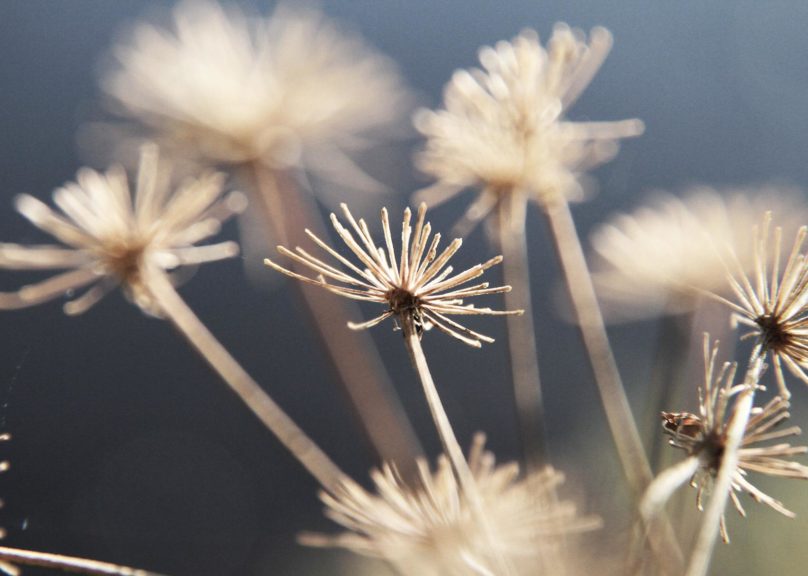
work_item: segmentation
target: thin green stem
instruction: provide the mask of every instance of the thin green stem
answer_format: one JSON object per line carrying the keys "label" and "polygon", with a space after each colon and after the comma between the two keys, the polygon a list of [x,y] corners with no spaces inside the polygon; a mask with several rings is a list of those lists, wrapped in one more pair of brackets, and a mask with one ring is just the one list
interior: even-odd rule
{"label": "thin green stem", "polygon": [[511,310],[524,309],[524,316],[506,316],[506,321],[516,412],[525,460],[529,469],[536,469],[548,461],[545,418],[532,305],[531,287],[525,230],[525,210],[526,198],[517,191],[511,191],[506,198],[501,199],[497,206],[499,246],[503,256],[502,265],[504,284],[512,286],[512,291],[504,293],[505,309]]}
{"label": "thin green stem", "polygon": [[[382,460],[394,462],[405,477],[417,477],[416,459],[424,455],[420,444],[370,336],[366,332],[345,330],[348,321],[361,316],[356,304],[336,298],[322,290],[294,282],[291,288],[298,296],[325,352],[364,429],[365,436]],[[275,240],[291,247],[309,241],[303,230],[307,228],[322,238],[326,236],[325,227],[314,204],[292,184],[288,177],[279,185],[282,175],[257,162],[246,167],[263,218],[275,235]]]}
{"label": "thin green stem", "polygon": [[30,550],[6,547],[0,546],[0,559],[2,563],[11,562],[24,565],[58,569],[64,571],[92,575],[127,576],[162,576],[157,573],[100,561]]}
{"label": "thin green stem", "polygon": [[251,377],[212,334],[180,297],[163,271],[151,268],[145,271],[147,285],[165,315],[200,354],[261,421],[317,480],[326,489],[334,489],[345,476],[337,466],[269,396]]}
{"label": "thin green stem", "polygon": [[729,423],[726,434],[726,441],[720,467],[713,486],[712,495],[705,512],[685,576],[706,576],[720,529],[721,521],[732,486],[732,479],[737,469],[739,458],[739,451],[754,403],[756,388],[764,367],[765,349],[759,344],[753,349],[744,381],[745,389],[741,392],[734,407],[732,419]]}

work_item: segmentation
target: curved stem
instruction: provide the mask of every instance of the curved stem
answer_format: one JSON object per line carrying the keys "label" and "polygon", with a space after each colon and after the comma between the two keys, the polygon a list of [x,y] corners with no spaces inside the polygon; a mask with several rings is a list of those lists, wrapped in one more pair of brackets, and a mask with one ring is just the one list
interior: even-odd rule
{"label": "curved stem", "polygon": [[732,480],[737,468],[740,448],[753,406],[756,388],[764,367],[765,350],[759,343],[752,352],[744,382],[745,388],[736,401],[732,418],[727,428],[725,445],[720,467],[713,486],[713,493],[706,509],[685,576],[705,576],[708,570],[716,540],[719,534],[721,522],[732,485]]}
{"label": "curved stem", "polygon": [[[411,317],[402,313],[401,318],[406,346],[415,369],[421,381],[428,405],[439,434],[444,450],[448,457],[462,491],[468,500],[472,512],[492,544],[495,537],[486,518],[482,500],[474,478],[461,448],[457,440],[434,383],[420,343],[420,339]],[[496,573],[503,576],[514,573],[506,560],[493,545],[492,553],[499,569]]]}
{"label": "curved stem", "polygon": [[[347,321],[360,317],[357,305],[334,297],[324,291],[294,282],[291,289],[296,292],[326,354],[364,429],[366,437],[382,460],[395,462],[400,472],[406,477],[417,477],[416,459],[424,455],[414,430],[406,415],[373,341],[367,333],[345,330]],[[283,190],[279,185],[280,174],[258,163],[251,163],[247,168],[263,217],[281,243],[292,246],[309,241],[303,230],[308,228],[321,237],[326,237],[324,224],[312,202],[289,182],[284,180]]]}
{"label": "curved stem", "polygon": [[525,460],[529,469],[536,469],[548,459],[546,441],[545,420],[532,303],[531,287],[525,230],[526,197],[514,190],[497,204],[499,246],[503,256],[502,268],[504,284],[512,286],[512,291],[504,293],[505,310],[524,310],[523,317],[506,316],[506,321],[516,412]]}
{"label": "curved stem", "polygon": [[247,406],[313,476],[327,489],[334,489],[345,475],[328,457],[294,422],[247,373],[203,324],[177,293],[163,270],[147,269],[144,274],[149,289],[165,315]]}
{"label": "curved stem", "polygon": [[[611,432],[628,482],[635,498],[639,499],[652,480],[652,474],[612,351],[592,281],[568,203],[563,199],[545,204],[545,211],[581,333]],[[663,515],[658,529],[651,532],[651,543],[664,562],[659,566],[675,574],[681,573],[682,560],[681,551],[670,526]]]}
{"label": "curved stem", "polygon": [[160,576],[158,573],[99,561],[37,551],[0,546],[0,560],[25,565],[59,569],[63,571],[93,575],[130,576]]}

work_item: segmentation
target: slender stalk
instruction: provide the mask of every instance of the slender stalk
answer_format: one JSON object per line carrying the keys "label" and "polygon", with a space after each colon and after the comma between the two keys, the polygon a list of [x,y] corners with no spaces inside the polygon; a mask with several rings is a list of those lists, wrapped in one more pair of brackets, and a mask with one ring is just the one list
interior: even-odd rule
{"label": "slender stalk", "polygon": [[413,365],[421,381],[426,399],[444,449],[454,470],[463,491],[474,499],[479,499],[475,481],[464,455],[462,449],[457,440],[436,388],[420,343],[420,339],[411,319],[406,315],[402,315],[401,319],[403,326],[405,342]]}
{"label": "slender stalk", "polygon": [[512,287],[512,291],[504,293],[505,309],[512,310],[523,309],[524,316],[506,316],[506,322],[516,411],[525,461],[529,469],[536,469],[547,461],[546,428],[532,305],[531,287],[525,230],[525,213],[527,200],[524,195],[512,192],[500,201],[497,206],[499,246],[503,256],[503,283]]}
{"label": "slender stalk", "polygon": [[335,488],[344,475],[341,471],[315,443],[293,421],[246,372],[198,318],[177,293],[163,270],[149,269],[145,271],[147,286],[163,312],[181,333],[259,419],[318,481],[326,490]]}
{"label": "slender stalk", "polygon": [[676,398],[678,394],[679,384],[683,379],[683,367],[687,366],[687,358],[689,353],[693,322],[693,314],[688,313],[677,315],[667,315],[660,320],[661,325],[654,353],[654,357],[644,412],[643,430],[648,430],[646,447],[652,471],[660,469],[665,442],[660,441],[662,429],[660,425],[660,412],[669,408],[673,405],[677,405]]}
{"label": "slender stalk", "polygon": [[69,572],[93,575],[132,576],[160,576],[158,573],[99,561],[37,551],[0,546],[0,560],[24,565],[58,569]]}
{"label": "slender stalk", "polygon": [[[612,351],[590,274],[570,210],[567,202],[561,199],[545,205],[545,211],[581,333],[604,409],[623,469],[634,497],[638,501],[652,480],[652,474]],[[651,544],[656,550],[661,561],[659,568],[675,574],[681,573],[682,555],[669,523],[662,516],[659,528],[651,531]]]}
{"label": "slender stalk", "polygon": [[[334,298],[324,291],[295,282],[291,286],[297,294],[325,352],[364,429],[366,438],[381,459],[395,462],[400,472],[407,477],[417,477],[416,460],[423,452],[414,430],[405,413],[372,339],[366,332],[349,331],[345,329],[347,321],[362,316],[354,303]],[[282,175],[265,167],[258,162],[247,167],[259,206],[277,241],[290,246],[298,245],[308,240],[303,231],[307,228],[321,237],[326,237],[325,227],[314,204],[287,179],[282,188],[278,183]]]}
{"label": "slender stalk", "polygon": [[750,416],[754,401],[756,388],[764,366],[765,350],[760,344],[753,348],[744,382],[746,388],[741,392],[734,409],[732,419],[727,428],[725,446],[720,467],[713,486],[713,493],[705,512],[685,576],[706,576],[710,563],[716,540],[720,530],[720,525],[732,485],[732,478],[737,468],[739,457],[738,453]]}
{"label": "slender stalk", "polygon": [[[448,457],[462,491],[468,499],[472,512],[492,544],[495,538],[486,518],[481,498],[475,480],[455,435],[436,388],[420,343],[420,339],[410,315],[402,314],[401,318],[406,346],[415,369],[421,381],[427,402],[441,440],[444,450]],[[499,569],[496,573],[504,576],[513,573],[513,569],[495,547],[491,547]]]}

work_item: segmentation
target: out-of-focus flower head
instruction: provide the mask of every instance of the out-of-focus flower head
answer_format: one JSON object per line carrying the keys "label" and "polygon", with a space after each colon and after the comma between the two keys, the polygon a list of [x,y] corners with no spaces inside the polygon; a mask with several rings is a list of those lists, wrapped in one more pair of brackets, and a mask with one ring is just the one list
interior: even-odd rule
{"label": "out-of-focus flower head", "polygon": [[[687,451],[697,466],[690,484],[697,488],[697,505],[701,511],[703,494],[710,490],[721,466],[729,425],[735,414],[735,399],[747,386],[734,384],[736,364],[725,363],[715,375],[718,342],[710,350],[709,337],[705,334],[704,347],[705,372],[704,385],[699,391],[699,414],[662,412],[663,428],[670,437],[670,445]],[[737,493],[746,492],[755,500],[766,504],[788,517],[795,517],[782,503],[761,491],[746,478],[749,472],[787,478],[808,479],[808,467],[793,461],[791,457],[808,452],[808,447],[783,443],[773,444],[769,442],[800,434],[800,429],[795,426],[779,430],[775,427],[789,417],[787,401],[778,395],[762,407],[753,408],[738,451],[738,463],[732,477],[730,496],[735,507],[741,515],[746,515]],[[723,540],[729,542],[725,521],[722,514],[720,527]]]}
{"label": "out-of-focus flower head", "polygon": [[470,226],[483,218],[504,198],[529,198],[542,205],[559,198],[575,200],[584,196],[580,178],[587,170],[612,158],[617,152],[619,139],[640,134],[644,126],[638,119],[615,122],[571,122],[564,117],[597,71],[610,50],[612,38],[607,30],[599,27],[592,30],[588,44],[584,33],[557,23],[546,49],[542,47],[537,34],[531,30],[524,31],[510,42],[503,41],[480,50],[479,58],[483,68],[457,71],[445,89],[443,111],[420,110],[415,117],[416,128],[427,138],[425,148],[416,158],[418,168],[438,180],[435,184],[419,192],[416,198],[433,205],[443,202],[468,187],[479,187],[483,191],[465,214]]}
{"label": "out-of-focus flower head", "polygon": [[117,65],[105,76],[103,86],[125,114],[140,120],[156,133],[162,144],[208,163],[238,163],[259,161],[274,169],[301,165],[331,176],[355,176],[358,171],[345,153],[347,149],[367,144],[365,136],[395,120],[406,107],[408,95],[391,61],[368,48],[359,38],[342,32],[317,11],[282,5],[269,18],[251,17],[231,7],[226,9],[214,2],[199,0],[182,2],[174,11],[174,28],[170,31],[147,24],[137,25],[129,42],[116,47]]}
{"label": "out-of-focus flower head", "polygon": [[658,194],[652,201],[630,213],[617,215],[595,229],[591,236],[591,243],[596,256],[593,260],[593,278],[607,314],[611,320],[627,320],[662,313],[674,314],[692,311],[705,291],[727,296],[731,291],[726,272],[728,259],[736,259],[743,270],[750,271],[754,264],[754,249],[751,232],[765,210],[772,210],[789,233],[795,231],[808,217],[808,211],[797,195],[782,189],[737,190],[720,193],[711,188],[701,187],[689,191],[681,198],[668,194]]}
{"label": "out-of-focus flower head", "polygon": [[195,245],[219,232],[222,222],[245,207],[245,197],[236,191],[222,198],[224,174],[210,172],[184,182],[175,190],[171,190],[168,166],[158,164],[157,146],[145,146],[142,151],[135,195],[131,194],[126,173],[122,167],[114,166],[103,174],[87,168],[79,170],[76,183],[70,182],[52,193],[57,211],[28,194],[16,197],[16,207],[30,222],[59,241],[61,245],[42,245],[28,246],[6,243],[0,244],[0,268],[19,270],[66,270],[45,280],[25,286],[13,293],[0,293],[0,309],[22,308],[45,302],[87,287],[87,291],[63,305],[67,314],[82,314],[119,284],[128,297],[147,313],[160,315],[144,280],[144,273],[149,266],[167,270],[233,257],[238,253],[238,246],[233,241],[199,246]]}
{"label": "out-of-focus flower head", "polygon": [[484,514],[491,528],[492,537],[478,524],[446,457],[439,459],[437,470],[433,473],[424,461],[419,462],[420,477],[418,487],[409,487],[390,464],[371,473],[377,493],[370,493],[349,479],[334,493],[322,492],[321,497],[326,505],[326,515],[350,531],[339,535],[304,534],[300,540],[308,545],[344,547],[358,554],[381,558],[391,563],[401,574],[424,576],[463,576],[471,574],[492,574],[493,557],[503,555],[519,574],[558,573],[558,537],[564,534],[593,529],[599,526],[598,518],[578,516],[572,502],[556,500],[555,489],[564,479],[560,473],[550,468],[519,478],[518,466],[514,463],[496,466],[493,454],[484,450],[484,435],[478,434],[473,444],[468,462],[481,497]]}

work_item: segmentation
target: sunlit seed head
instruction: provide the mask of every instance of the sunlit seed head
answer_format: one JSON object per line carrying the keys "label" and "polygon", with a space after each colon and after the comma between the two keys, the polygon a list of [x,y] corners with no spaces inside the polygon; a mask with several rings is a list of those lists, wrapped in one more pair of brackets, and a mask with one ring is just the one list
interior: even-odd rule
{"label": "sunlit seed head", "polygon": [[274,169],[302,166],[316,171],[324,177],[346,180],[357,186],[368,185],[370,179],[351,161],[349,153],[368,144],[375,136],[400,120],[410,108],[408,92],[391,61],[375,52],[356,36],[342,30],[316,10],[282,3],[270,17],[250,15],[232,6],[223,7],[212,0],[183,1],[174,9],[173,22],[166,27],[144,23],[137,25],[128,40],[120,42],[115,51],[116,63],[104,75],[103,85],[116,111],[143,124],[162,146],[179,155],[212,164],[260,162]]}
{"label": "sunlit seed head", "polygon": [[733,322],[751,329],[741,339],[754,338],[760,345],[763,353],[771,357],[773,370],[783,398],[788,399],[791,395],[786,385],[783,363],[791,374],[808,384],[808,261],[804,247],[808,227],[802,226],[796,233],[790,250],[783,250],[783,230],[778,226],[772,230],[773,213],[767,212],[760,223],[752,228],[753,257],[751,271],[747,272],[737,257],[730,251],[725,266],[727,283],[731,289],[731,294],[726,297],[716,294],[710,295],[731,309]]}
{"label": "sunlit seed head", "polygon": [[[0,268],[24,270],[61,270],[65,271],[12,293],[0,293],[0,308],[21,308],[52,300],[67,294],[73,298],[64,305],[65,313],[79,314],[89,309],[114,287],[120,286],[129,298],[148,313],[159,314],[143,276],[148,267],[169,270],[185,265],[195,265],[234,256],[239,250],[234,242],[205,245],[196,245],[219,231],[222,222],[244,207],[242,195],[236,192],[223,197],[223,175],[208,172],[172,188],[167,164],[159,162],[156,146],[145,146],[142,151],[135,191],[131,191],[126,174],[120,167],[112,167],[104,174],[88,169],[79,170],[76,183],[69,183],[53,192],[55,209],[28,195],[17,197],[17,209],[33,224],[56,239],[60,244],[28,246],[5,243],[0,245]],[[87,288],[77,296],[72,295]]]}
{"label": "sunlit seed head", "polygon": [[559,546],[562,536],[599,527],[599,518],[579,516],[572,502],[557,500],[556,491],[564,476],[550,467],[521,477],[515,463],[497,465],[492,454],[484,450],[484,437],[478,434],[469,455],[468,463],[481,497],[483,510],[494,538],[479,524],[446,458],[440,459],[436,470],[432,471],[424,461],[419,462],[420,477],[411,484],[405,481],[393,466],[387,465],[371,474],[376,489],[372,493],[349,481],[331,493],[321,494],[329,518],[346,528],[347,532],[338,535],[306,534],[300,538],[304,544],[345,548],[358,554],[380,558],[390,563],[402,574],[409,576],[464,576],[470,574],[492,574],[496,555],[504,555],[517,574],[527,576],[538,573],[559,573],[564,557]]}
{"label": "sunlit seed head", "polygon": [[403,217],[400,250],[394,245],[387,210],[382,208],[381,215],[384,243],[375,244],[364,219],[356,220],[344,203],[341,208],[349,227],[344,226],[334,213],[330,217],[337,233],[353,255],[352,259],[342,255],[311,232],[306,231],[316,245],[342,268],[329,264],[298,246],[294,251],[279,246],[279,252],[293,261],[296,269],[302,267],[314,272],[316,276],[310,277],[266,259],[267,265],[289,276],[351,299],[385,304],[385,310],[381,315],[362,323],[349,323],[349,328],[360,329],[372,327],[391,317],[412,322],[419,334],[433,327],[472,346],[479,347],[482,342],[493,342],[491,338],[470,329],[451,319],[451,315],[490,315],[521,314],[523,311],[498,311],[463,303],[468,298],[505,292],[511,287],[490,287],[486,282],[470,285],[471,280],[482,276],[487,269],[501,262],[501,257],[496,257],[456,274],[449,262],[463,243],[457,238],[440,251],[440,234],[431,235],[431,224],[426,221],[426,205],[419,205],[413,227],[411,209],[406,209]]}
{"label": "sunlit seed head", "polygon": [[[733,294],[726,277],[727,260],[735,260],[745,273],[751,273],[755,266],[755,245],[751,232],[765,210],[771,210],[787,235],[794,234],[808,217],[805,203],[796,192],[784,189],[770,188],[719,191],[705,187],[687,190],[682,197],[659,193],[631,212],[616,214],[595,229],[591,236],[593,278],[607,316],[612,321],[630,320],[660,314],[689,313],[698,307],[705,292],[726,296]],[[770,250],[766,257],[770,265],[775,254]]]}
{"label": "sunlit seed head", "polygon": [[482,219],[503,199],[513,195],[521,195],[542,205],[561,199],[576,200],[583,197],[582,177],[589,169],[612,158],[616,154],[619,139],[642,134],[643,124],[637,120],[614,122],[574,122],[566,120],[566,114],[589,83],[611,48],[611,35],[603,28],[594,28],[588,41],[582,32],[558,23],[545,49],[534,31],[526,30],[509,42],[503,41],[479,51],[482,68],[455,72],[444,92],[444,110],[420,110],[415,117],[415,126],[426,138],[425,146],[416,159],[419,169],[436,179],[435,184],[417,194],[418,201],[423,200],[434,206],[470,187],[480,188],[480,195],[464,217],[473,223]]}

